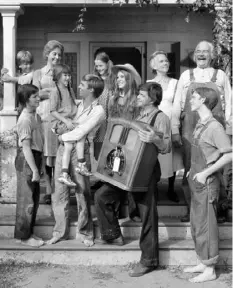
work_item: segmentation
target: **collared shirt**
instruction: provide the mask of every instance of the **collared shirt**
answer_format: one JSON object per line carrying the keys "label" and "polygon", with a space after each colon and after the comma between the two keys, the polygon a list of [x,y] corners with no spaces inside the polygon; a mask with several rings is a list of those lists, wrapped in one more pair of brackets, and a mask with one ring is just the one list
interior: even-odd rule
{"label": "collared shirt", "polygon": [[[190,79],[190,70],[187,70],[182,73],[178,82],[177,88],[174,100],[172,112],[172,134],[178,134],[180,125],[180,116],[182,111],[183,111],[186,99],[187,92],[190,84],[191,84]],[[220,92],[223,106],[225,113],[226,120],[228,121],[232,112],[232,93],[230,83],[228,78],[226,74],[222,70],[218,70],[216,82],[215,82]],[[195,82],[203,83],[210,82],[214,72],[214,69],[211,67],[203,69],[198,67],[192,70],[194,74]]]}
{"label": "collared shirt", "polygon": [[197,138],[201,131],[204,126],[210,121],[212,121],[207,128],[203,133],[199,141],[199,145],[205,157],[207,164],[207,165],[216,162],[220,156],[220,149],[231,147],[230,139],[229,138],[226,134],[222,125],[211,115],[211,117],[209,117],[203,121],[199,120],[196,126],[193,135],[195,140],[195,138]]}
{"label": "collared shirt", "polygon": [[[162,132],[163,133],[163,137],[160,141],[156,140],[153,144],[157,146],[159,153],[164,154],[169,153],[171,150],[171,132],[170,121],[167,115],[166,115],[162,112],[160,112],[157,116],[157,117],[154,124],[154,130],[158,132]],[[134,120],[142,121],[142,122],[150,124],[154,116],[157,111],[157,109],[156,108],[151,111],[149,111],[145,113],[144,112],[140,113],[138,117]]]}
{"label": "collared shirt", "polygon": [[[47,65],[42,68],[38,70],[36,70],[33,74],[33,84],[39,88],[40,89],[51,88],[55,87],[55,84],[52,77],[53,73],[52,69]],[[50,116],[50,99],[46,99],[41,101],[40,100],[40,104],[38,108],[37,107],[37,112],[40,116],[43,122],[48,120]]]}
{"label": "collared shirt", "polygon": [[16,126],[19,139],[19,147],[22,147],[22,142],[27,139],[27,140],[31,139],[31,149],[38,151],[43,151],[43,147],[44,143],[43,133],[42,124],[40,116],[36,113],[30,112],[28,111],[24,108],[17,122],[17,126]]}
{"label": "collared shirt", "polygon": [[105,118],[105,113],[103,107],[100,105],[98,105],[98,99],[94,101],[93,101],[91,105],[89,107],[85,108],[84,107],[83,101],[80,101],[80,103],[78,106],[77,113],[73,120],[73,122],[77,124],[77,127],[73,130],[62,135],[61,138],[64,141],[77,141],[81,140],[84,136],[88,135],[88,140],[92,142],[95,135],[96,131],[99,127],[99,126]]}

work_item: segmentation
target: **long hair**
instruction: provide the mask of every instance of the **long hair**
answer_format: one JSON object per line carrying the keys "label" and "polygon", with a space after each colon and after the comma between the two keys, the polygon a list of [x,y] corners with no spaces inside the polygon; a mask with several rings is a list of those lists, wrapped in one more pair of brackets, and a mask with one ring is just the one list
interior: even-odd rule
{"label": "long hair", "polygon": [[[136,103],[137,93],[138,91],[136,82],[133,77],[130,73],[124,70],[119,70],[117,74],[120,72],[124,74],[126,82],[126,84],[123,91],[120,90],[117,84],[117,80],[115,77],[115,86],[114,95],[111,101],[111,105],[110,112],[111,117],[122,117],[128,119],[132,119],[136,116],[137,112]],[[125,102],[123,106],[118,104],[121,92],[125,93],[124,94],[124,98]]]}
{"label": "long hair", "polygon": [[[63,73],[66,74],[71,74],[71,72],[70,67],[64,64],[58,64],[54,66],[53,71],[53,80],[55,83],[57,89],[59,93],[59,97],[61,103],[62,100],[62,95],[58,85],[60,79]],[[71,98],[73,99],[71,92],[71,91],[70,82],[67,87]]]}
{"label": "long hair", "polygon": [[[95,60],[99,60],[106,64],[107,66],[106,77],[104,81],[105,82],[105,86],[110,90],[114,89],[113,88],[114,81],[114,77],[112,75],[112,71],[113,63],[110,59],[107,53],[106,53],[102,51],[102,52],[97,53],[95,56]],[[100,76],[96,68],[96,66],[94,66],[94,69],[93,74]]]}

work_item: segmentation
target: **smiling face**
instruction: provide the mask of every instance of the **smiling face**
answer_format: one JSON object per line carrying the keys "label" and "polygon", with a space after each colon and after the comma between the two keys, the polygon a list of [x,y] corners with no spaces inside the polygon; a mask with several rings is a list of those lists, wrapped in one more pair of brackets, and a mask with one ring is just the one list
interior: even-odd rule
{"label": "smiling face", "polygon": [[163,74],[167,74],[167,73],[169,69],[169,62],[167,57],[163,54],[159,54],[153,58],[151,63],[151,67],[158,72],[162,73]]}
{"label": "smiling face", "polygon": [[142,108],[146,106],[150,106],[152,103],[152,101],[150,97],[148,96],[148,92],[146,91],[141,90],[140,89],[139,94],[137,97],[137,107]]}
{"label": "smiling face", "polygon": [[24,61],[21,63],[20,62],[19,69],[20,69],[22,74],[27,74],[31,72],[32,68],[32,66],[30,62]]}
{"label": "smiling face", "polygon": [[88,82],[83,80],[82,80],[78,88],[80,89],[80,96],[83,100],[84,99],[88,96],[93,92],[93,89],[88,88]]}
{"label": "smiling face", "polygon": [[96,70],[100,76],[104,76],[107,72],[108,68],[108,64],[100,60],[96,60],[94,61]]}
{"label": "smiling face", "polygon": [[125,76],[123,72],[119,71],[117,74],[117,80],[116,78],[118,88],[123,90],[126,86],[126,80]]}
{"label": "smiling face", "polygon": [[33,110],[37,110],[36,109],[39,105],[40,101],[39,94],[39,92],[36,93],[31,95],[28,100],[26,104],[26,106],[32,108]]}
{"label": "smiling face", "polygon": [[199,68],[206,68],[210,66],[211,58],[211,53],[209,45],[205,42],[201,42],[197,47],[195,51],[195,57],[196,63]]}
{"label": "smiling face", "polygon": [[195,90],[192,94],[190,101],[191,109],[191,111],[197,111],[203,104],[205,100],[205,98],[202,98]]}
{"label": "smiling face", "polygon": [[62,56],[61,49],[57,47],[58,48],[56,48],[51,51],[50,52],[47,57],[47,63],[51,65],[52,66],[57,65],[55,64],[60,64],[61,60],[61,54]]}
{"label": "smiling face", "polygon": [[62,73],[60,79],[59,78],[59,83],[60,83],[66,87],[68,86],[71,80],[71,75],[67,73]]}

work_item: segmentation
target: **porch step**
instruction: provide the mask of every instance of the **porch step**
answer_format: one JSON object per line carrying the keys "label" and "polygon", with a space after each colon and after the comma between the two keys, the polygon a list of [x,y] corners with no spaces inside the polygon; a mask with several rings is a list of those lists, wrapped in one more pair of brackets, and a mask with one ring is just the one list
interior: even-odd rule
{"label": "porch step", "polygon": [[[191,239],[190,223],[184,223],[180,222],[178,218],[160,217],[159,220],[159,236],[160,240],[179,239]],[[54,225],[54,221],[53,217],[40,216],[37,219],[35,227],[35,234],[44,239],[49,239],[52,237],[52,233]],[[139,239],[140,235],[141,227],[141,223],[136,223],[126,218],[119,220],[122,233],[125,238],[135,239]],[[0,239],[9,239],[14,237],[15,216],[5,216],[0,218]],[[224,223],[219,225],[219,236],[221,240],[226,240],[232,238],[232,227],[231,223]],[[76,233],[76,228],[77,224],[75,215],[71,215],[70,226],[69,239],[75,239]],[[100,235],[98,224],[96,218],[94,218],[95,237],[99,237]]]}
{"label": "porch step", "polygon": [[[158,205],[158,214],[161,218],[166,216],[171,217],[181,217],[187,214],[187,207],[183,204],[177,205],[171,204],[164,202],[164,204],[162,204]],[[0,203],[0,219],[4,216],[14,216],[16,212],[16,203]],[[51,205],[41,204],[40,203],[37,215],[37,217],[44,216],[45,216],[49,217],[53,215]],[[124,203],[121,207],[121,213],[120,213],[122,217],[127,217],[128,213],[128,207],[127,203]],[[70,206],[70,213],[72,214],[76,214],[77,208],[76,203],[77,202],[73,199]],[[91,212],[93,217],[96,217],[95,208],[93,203],[91,206]]]}
{"label": "porch step", "polygon": [[[137,262],[140,258],[140,251],[138,243],[138,240],[128,240],[125,245],[120,247],[111,245],[95,245],[89,248],[86,247],[81,243],[76,240],[72,240],[62,241],[53,245],[46,245],[39,248],[35,248],[24,246],[13,239],[7,240],[0,240],[0,260],[24,261],[30,263],[47,263],[56,264],[79,265],[83,265],[87,266],[92,265],[126,265],[130,263]],[[197,264],[197,259],[192,240],[161,240],[159,244],[159,251],[160,265],[193,265]],[[231,240],[220,241],[220,259],[218,265],[232,265],[232,250]]]}

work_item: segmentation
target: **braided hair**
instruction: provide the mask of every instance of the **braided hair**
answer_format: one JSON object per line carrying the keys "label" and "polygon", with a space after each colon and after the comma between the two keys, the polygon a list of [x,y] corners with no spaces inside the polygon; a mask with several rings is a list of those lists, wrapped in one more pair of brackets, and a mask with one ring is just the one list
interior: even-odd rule
{"label": "braided hair", "polygon": [[[53,81],[54,81],[59,94],[59,98],[61,103],[62,101],[62,97],[60,89],[58,85],[59,79],[60,79],[62,74],[71,74],[71,72],[70,67],[64,64],[58,64],[54,66],[53,71]],[[70,83],[69,83],[67,87],[69,92],[70,97],[73,99]]]}

